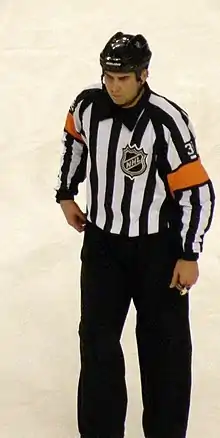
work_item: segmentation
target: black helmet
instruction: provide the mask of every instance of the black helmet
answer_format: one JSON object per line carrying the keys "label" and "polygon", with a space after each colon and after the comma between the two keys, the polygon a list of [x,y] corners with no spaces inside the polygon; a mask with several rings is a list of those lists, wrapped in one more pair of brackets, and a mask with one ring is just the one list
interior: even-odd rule
{"label": "black helmet", "polygon": [[100,55],[100,63],[102,67],[103,71],[122,72],[135,72],[141,69],[147,68],[151,59],[152,53],[145,38],[140,34],[136,35],[124,34],[121,32],[117,32],[107,43]]}

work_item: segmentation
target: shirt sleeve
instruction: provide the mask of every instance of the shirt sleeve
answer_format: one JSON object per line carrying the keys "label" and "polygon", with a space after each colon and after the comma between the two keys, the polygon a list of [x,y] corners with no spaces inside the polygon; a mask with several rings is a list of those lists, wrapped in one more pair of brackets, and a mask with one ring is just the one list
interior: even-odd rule
{"label": "shirt sleeve", "polygon": [[178,228],[179,236],[181,241],[182,251],[181,257],[186,260],[197,260],[203,249],[203,245],[204,235],[210,227],[213,215],[215,197],[212,183],[207,173],[202,164],[197,150],[194,130],[187,114],[183,112],[179,119],[176,119],[174,126],[169,130],[168,139],[168,150],[167,158],[170,170],[167,175],[167,181],[172,196],[178,204],[180,214],[179,215]]}
{"label": "shirt sleeve", "polygon": [[86,144],[85,139],[82,135],[82,129],[79,114],[79,108],[80,104],[77,105],[73,104],[70,108],[67,115],[62,138],[63,150],[61,155],[61,159],[56,190],[56,202],[69,199],[74,200],[74,197],[78,194],[79,184],[85,180],[86,176],[86,167],[88,150]]}

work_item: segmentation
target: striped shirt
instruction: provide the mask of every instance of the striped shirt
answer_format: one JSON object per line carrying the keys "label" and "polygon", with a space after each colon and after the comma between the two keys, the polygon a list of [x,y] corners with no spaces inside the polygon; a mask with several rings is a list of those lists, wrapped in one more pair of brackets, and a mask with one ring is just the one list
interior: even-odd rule
{"label": "striped shirt", "polygon": [[195,261],[202,249],[204,235],[210,226],[213,214],[214,202],[214,193],[212,184],[200,160],[196,145],[194,131],[187,113],[173,102],[155,93],[145,83],[145,92],[137,104],[130,108],[121,108],[113,103],[106,90],[100,84],[85,90],[77,96],[67,115],[63,136],[63,149],[56,193],[56,201],[74,198],[78,192],[79,183],[86,179],[86,192],[87,220],[109,233],[133,236],[156,233],[168,228],[176,230],[181,241],[183,257]]}

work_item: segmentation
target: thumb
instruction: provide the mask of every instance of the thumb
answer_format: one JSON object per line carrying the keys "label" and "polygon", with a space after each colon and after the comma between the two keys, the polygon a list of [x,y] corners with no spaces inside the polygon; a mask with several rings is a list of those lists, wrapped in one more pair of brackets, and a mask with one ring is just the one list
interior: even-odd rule
{"label": "thumb", "polygon": [[172,288],[174,288],[176,285],[178,281],[178,271],[177,267],[175,267],[173,273],[172,279],[169,287]]}

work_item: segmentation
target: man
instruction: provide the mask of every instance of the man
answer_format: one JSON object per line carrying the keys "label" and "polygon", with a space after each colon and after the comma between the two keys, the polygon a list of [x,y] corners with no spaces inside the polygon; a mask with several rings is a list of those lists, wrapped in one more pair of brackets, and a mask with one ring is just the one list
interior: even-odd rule
{"label": "man", "polygon": [[[146,438],[184,438],[186,434],[190,399],[191,377],[191,343],[188,312],[188,291],[198,279],[198,257],[202,250],[204,234],[210,226],[213,213],[214,195],[212,184],[200,161],[195,142],[195,136],[187,113],[174,103],[152,91],[146,82],[151,54],[147,41],[142,35],[129,35],[118,32],[109,41],[100,55],[102,74],[101,84],[85,90],[78,95],[68,113],[63,137],[64,147],[56,196],[68,223],[80,232],[85,231],[81,259],[81,318],[79,330],[80,339],[81,369],[78,392],[78,422],[81,438],[120,438],[124,437],[127,400],[124,359],[120,343],[122,331],[131,300],[133,300],[137,313],[136,333],[141,377],[143,405],[143,429]],[[86,179],[87,193],[85,215],[75,201],[79,184]]]}

